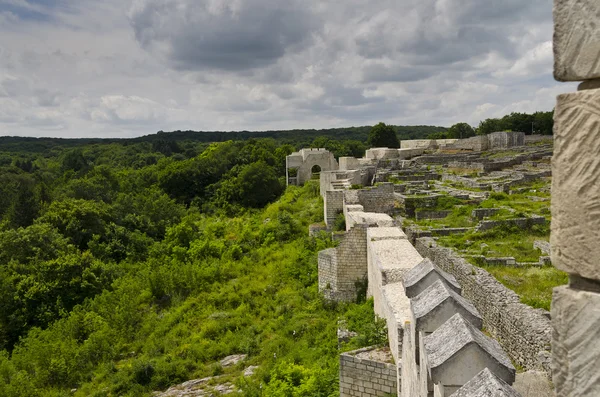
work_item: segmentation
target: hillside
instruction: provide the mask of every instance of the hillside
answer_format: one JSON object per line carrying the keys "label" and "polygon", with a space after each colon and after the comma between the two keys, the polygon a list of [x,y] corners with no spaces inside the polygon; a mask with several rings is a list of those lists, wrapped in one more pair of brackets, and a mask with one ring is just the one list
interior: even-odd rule
{"label": "hillside", "polygon": [[[323,206],[316,184],[287,188],[282,196],[282,161],[291,148],[267,139],[190,147],[202,153],[190,158],[152,152],[150,145],[88,145],[80,149],[63,149],[47,155],[4,153],[11,162],[0,166],[2,185],[0,245],[0,396],[146,396],[190,379],[221,376],[212,382],[230,383],[244,395],[257,395],[261,389],[273,395],[286,390],[300,396],[331,395],[337,391],[338,342],[336,337],[337,321],[344,318],[359,335],[347,345],[347,349],[379,342],[384,337],[374,320],[371,302],[333,306],[324,302],[317,292],[317,251],[333,245],[328,237],[307,237],[308,224],[323,220]],[[248,354],[244,363],[223,368],[218,361],[231,354]],[[250,365],[259,366],[253,376],[243,377],[242,372]]]}

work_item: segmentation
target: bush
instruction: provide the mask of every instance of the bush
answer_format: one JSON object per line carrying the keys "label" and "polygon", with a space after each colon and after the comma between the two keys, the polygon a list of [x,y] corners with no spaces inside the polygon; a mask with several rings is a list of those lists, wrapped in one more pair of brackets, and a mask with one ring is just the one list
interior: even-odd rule
{"label": "bush", "polygon": [[346,231],[346,226],[345,217],[343,213],[339,213],[335,218],[333,228],[334,231]]}

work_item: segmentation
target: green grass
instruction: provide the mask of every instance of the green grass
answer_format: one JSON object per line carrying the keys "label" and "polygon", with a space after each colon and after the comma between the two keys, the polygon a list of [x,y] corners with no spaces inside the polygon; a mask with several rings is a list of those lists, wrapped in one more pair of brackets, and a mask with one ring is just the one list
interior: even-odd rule
{"label": "green grass", "polygon": [[535,267],[519,268],[499,266],[490,266],[484,268],[505,286],[512,290],[520,296],[521,302],[535,308],[541,308],[549,311],[552,298],[552,288],[568,283],[568,274],[561,271],[551,266],[547,266],[539,268]]}
{"label": "green grass", "polygon": [[[534,226],[528,230],[519,229],[515,227],[509,228],[497,228],[481,233],[469,233],[439,238],[438,243],[443,246],[452,247],[466,255],[484,255],[488,257],[513,257],[519,262],[537,262],[541,253],[533,247],[533,241],[542,240],[549,238],[549,226]],[[568,275],[551,266],[533,267],[484,266],[477,259],[465,256],[474,265],[484,268],[506,287],[512,290],[520,296],[521,302],[535,308],[542,308],[549,311],[553,288],[568,283]]]}

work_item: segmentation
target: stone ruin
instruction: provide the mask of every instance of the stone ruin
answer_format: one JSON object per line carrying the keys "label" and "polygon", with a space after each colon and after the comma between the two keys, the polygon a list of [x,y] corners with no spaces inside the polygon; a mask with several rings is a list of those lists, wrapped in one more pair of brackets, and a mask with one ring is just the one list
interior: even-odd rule
{"label": "stone ruin", "polygon": [[[401,144],[402,149],[374,149],[363,159],[344,159],[343,166],[321,181],[321,193],[325,200],[325,217],[328,225],[337,213],[344,213],[352,220],[342,244],[319,255],[319,289],[332,299],[351,300],[361,283],[367,282],[367,294],[373,297],[376,315],[387,322],[389,345],[378,358],[375,348],[346,353],[340,356],[340,396],[383,396],[395,387],[398,396],[520,396],[512,386],[515,379],[514,362],[525,369],[541,370],[551,374],[556,397],[600,396],[600,218],[598,199],[600,195],[600,21],[600,3],[596,0],[554,0],[555,79],[562,81],[582,81],[576,93],[559,95],[555,109],[554,152],[552,159],[551,248],[544,244],[539,249],[551,250],[552,264],[569,274],[569,285],[554,289],[550,321],[547,314],[520,303],[518,296],[502,286],[484,270],[473,266],[447,249],[438,247],[431,238],[415,236],[410,239],[396,224],[389,204],[399,193],[393,185],[347,193],[353,184],[369,185],[377,175],[388,175],[392,172],[401,177],[415,177],[417,172],[402,172],[414,164],[445,164],[454,160],[458,166],[474,166],[484,172],[502,170],[508,162],[486,161],[468,154],[427,155],[436,144],[423,142]],[[469,142],[444,142],[444,149],[486,150],[486,145],[519,145],[523,137],[497,134],[491,140],[476,137]],[[486,331],[497,340],[481,332],[477,314],[481,315]],[[416,187],[427,181],[414,181]],[[427,318],[427,326],[418,324]],[[394,370],[396,383],[391,386]],[[535,163],[536,159],[523,159]]]}
{"label": "stone ruin", "polygon": [[324,148],[314,149],[303,149],[286,157],[286,181],[287,185],[302,185],[307,181],[312,179],[313,175],[317,175],[322,171],[337,170],[339,167],[337,162],[331,153]]}

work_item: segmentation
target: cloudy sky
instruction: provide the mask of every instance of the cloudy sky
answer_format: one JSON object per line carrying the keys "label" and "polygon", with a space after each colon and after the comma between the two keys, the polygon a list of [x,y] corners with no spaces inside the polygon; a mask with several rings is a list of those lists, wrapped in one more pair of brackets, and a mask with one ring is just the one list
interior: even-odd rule
{"label": "cloudy sky", "polygon": [[476,126],[482,118],[501,116],[512,111],[529,112],[552,109],[557,94],[575,90],[575,84],[556,83],[552,77],[552,0],[103,0],[0,0],[0,135],[83,137],[129,137],[176,129],[211,130],[250,130],[339,127],[374,123],[448,125],[464,121]]}

